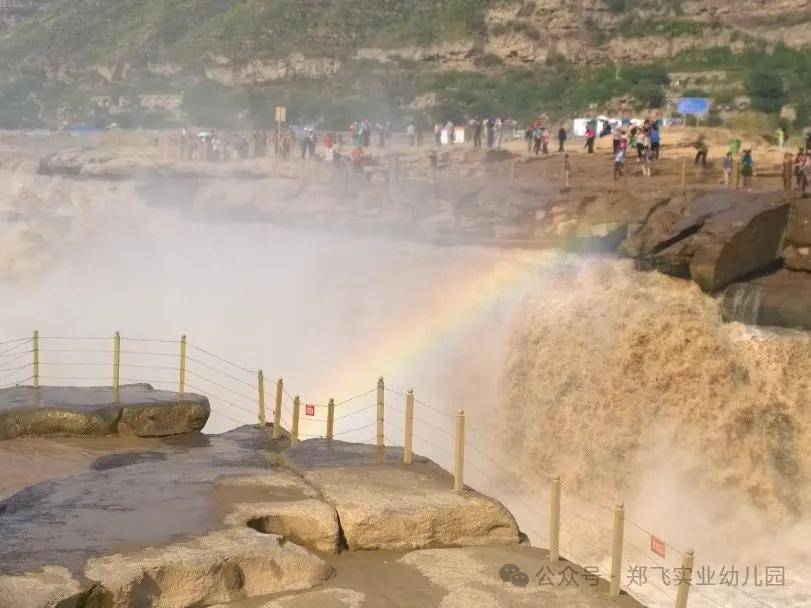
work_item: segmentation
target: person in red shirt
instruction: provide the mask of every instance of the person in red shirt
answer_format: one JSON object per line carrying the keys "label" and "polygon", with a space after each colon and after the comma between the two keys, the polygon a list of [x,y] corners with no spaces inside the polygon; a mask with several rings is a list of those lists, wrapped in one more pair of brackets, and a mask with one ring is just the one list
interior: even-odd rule
{"label": "person in red shirt", "polygon": [[589,154],[594,154],[594,145],[596,136],[596,132],[591,124],[589,124],[586,129],[586,142],[585,146]]}
{"label": "person in red shirt", "polygon": [[334,137],[332,133],[327,133],[323,141],[325,152],[326,162],[333,162],[334,160],[333,148],[334,148],[335,141]]}

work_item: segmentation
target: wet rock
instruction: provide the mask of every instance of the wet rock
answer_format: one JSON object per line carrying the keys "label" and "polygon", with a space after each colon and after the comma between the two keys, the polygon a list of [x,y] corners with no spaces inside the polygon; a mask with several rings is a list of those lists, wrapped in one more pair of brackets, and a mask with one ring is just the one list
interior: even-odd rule
{"label": "wet rock", "polygon": [[676,196],[669,200],[663,199],[652,206],[651,212],[640,228],[630,235],[621,246],[621,252],[630,257],[639,258],[647,258],[698,232],[709,217],[729,209],[734,205],[734,201],[729,195],[715,196],[704,193],[697,195],[689,193]]}
{"label": "wet rock", "polygon": [[621,252],[638,260],[638,268],[655,269],[674,276],[693,278],[705,291],[714,292],[751,273],[766,268],[780,257],[788,220],[789,205],[782,194],[766,193],[756,194],[723,190],[719,191],[680,194],[666,203],[654,205],[648,218],[620,246]]}
{"label": "wet rock", "polygon": [[303,479],[301,475],[288,469],[279,468],[265,470],[260,473],[248,475],[231,475],[223,476],[217,479],[218,485],[231,488],[258,488],[276,493],[285,490],[307,498],[320,498],[320,493]]}
{"label": "wet rock", "polygon": [[790,207],[789,203],[775,204],[764,201],[733,209],[708,219],[697,238],[701,241],[690,261],[690,276],[706,291],[712,293],[753,272],[767,267],[780,258],[783,246]]}
{"label": "wet rock", "polygon": [[207,398],[199,395],[187,394],[182,397],[166,391],[156,391],[148,384],[121,386],[119,402],[114,402],[111,388],[85,387],[45,387],[38,389],[31,387],[16,387],[0,391],[0,440],[24,437],[82,436],[100,436],[112,434],[133,435],[143,437],[159,437],[197,432],[203,428],[210,413],[210,406]]}
{"label": "wet rock", "polygon": [[655,270],[671,276],[688,279],[690,275],[689,265],[695,250],[696,243],[692,235],[684,239],[679,240],[664,249],[639,260],[636,265],[638,269],[645,270]]}
{"label": "wet rock", "polygon": [[322,492],[325,500],[337,510],[349,550],[409,550],[422,548],[519,543],[519,530],[514,518],[499,502],[473,491],[458,494],[453,492],[448,475],[437,475],[417,467],[406,468],[381,465],[315,469],[304,473],[305,478]]}
{"label": "wet rock", "polygon": [[85,590],[66,568],[58,566],[45,566],[40,571],[20,575],[0,576],[0,607],[5,608],[80,608],[84,606]]}
{"label": "wet rock", "polygon": [[811,245],[811,197],[806,196],[793,202],[789,218],[787,235],[787,239],[791,244],[802,246],[807,245]]}
{"label": "wet rock", "polygon": [[748,282],[733,284],[725,290],[721,304],[722,317],[726,320],[753,324],[811,329],[811,274],[786,270],[782,270],[771,275],[760,277]]}
{"label": "wet rock", "polygon": [[167,460],[166,454],[158,452],[136,452],[132,453],[116,453],[103,456],[95,460],[90,467],[93,470],[102,471],[129,466],[145,462],[150,462],[163,461]]}
{"label": "wet rock", "polygon": [[169,606],[176,608],[203,606],[281,592],[307,589],[322,583],[332,575],[332,567],[309,551],[278,536],[262,534],[248,528],[216,532],[190,541],[124,555],[119,554],[88,560],[84,570],[85,577],[97,583],[89,600],[107,608],[140,608],[144,606]]}
{"label": "wet rock", "polygon": [[236,505],[235,510],[225,518],[225,523],[230,526],[246,526],[264,534],[274,534],[309,549],[323,553],[336,553],[339,548],[339,526],[337,513],[334,508],[320,500],[309,500],[257,503],[248,503]]}
{"label": "wet rock", "polygon": [[582,198],[571,212],[576,221],[566,244],[567,249],[579,251],[616,251],[629,235],[631,226],[638,226],[648,218],[654,208],[662,204],[662,200],[656,197],[637,197],[626,193],[614,194],[608,193],[603,196],[590,195]]}
{"label": "wet rock", "polygon": [[799,246],[790,244],[786,248],[783,253],[784,262],[786,267],[793,270],[811,272],[811,246]]}

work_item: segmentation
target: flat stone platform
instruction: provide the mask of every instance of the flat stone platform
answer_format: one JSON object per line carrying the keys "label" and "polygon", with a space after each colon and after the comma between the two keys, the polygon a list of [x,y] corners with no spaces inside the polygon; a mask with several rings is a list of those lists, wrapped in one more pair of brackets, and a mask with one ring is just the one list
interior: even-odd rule
{"label": "flat stone platform", "polygon": [[[199,608],[217,606],[240,608],[396,608],[471,607],[504,608],[537,606],[594,608],[639,607],[626,595],[619,604],[607,600],[602,579],[586,586],[583,571],[564,561],[554,567],[572,566],[581,580],[581,587],[554,589],[505,581],[499,571],[511,563],[531,577],[547,561],[547,552],[527,546],[511,513],[499,502],[468,488],[462,494],[452,491],[452,476],[427,458],[415,455],[411,466],[402,463],[402,450],[311,438],[291,448],[287,431],[274,440],[271,426],[245,426],[220,435],[187,434],[169,437],[18,438],[1,443],[0,457],[30,470],[17,476],[16,491],[0,497],[0,608]],[[69,462],[64,468],[53,466],[53,457]]]}
{"label": "flat stone platform", "polygon": [[176,435],[201,431],[210,416],[210,404],[206,397],[194,394],[178,395],[172,392],[156,390],[146,383],[120,386],[120,399],[116,401],[111,387],[39,387],[23,386],[0,390],[0,440],[28,437],[131,435],[143,437],[156,437]]}

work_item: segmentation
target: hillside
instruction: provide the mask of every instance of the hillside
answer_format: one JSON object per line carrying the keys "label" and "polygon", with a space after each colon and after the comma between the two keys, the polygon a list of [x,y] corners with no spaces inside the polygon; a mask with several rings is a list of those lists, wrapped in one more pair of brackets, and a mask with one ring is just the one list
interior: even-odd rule
{"label": "hillside", "polygon": [[[672,71],[715,71],[716,90],[700,90],[727,104],[742,93],[747,70],[758,63],[767,70],[776,67],[761,59],[777,52],[785,75],[785,99],[801,106],[809,104],[809,63],[803,50],[811,43],[811,0],[752,0],[695,2],[686,0],[596,0],[586,3],[541,0],[127,0],[15,0],[0,6],[0,124],[53,123],[95,118],[123,104],[132,120],[144,120],[139,94],[185,94],[184,105],[190,120],[206,121],[223,106],[255,123],[267,120],[265,109],[279,102],[294,107],[294,118],[326,112],[328,119],[343,120],[349,111],[366,110],[394,118],[403,113],[403,106],[433,106],[445,113],[504,111],[523,119],[543,107],[555,114],[630,96],[641,106],[662,106],[667,74],[619,79],[620,66],[655,63]],[[332,86],[330,109],[319,103],[326,79]],[[481,99],[480,90],[493,94]]]}

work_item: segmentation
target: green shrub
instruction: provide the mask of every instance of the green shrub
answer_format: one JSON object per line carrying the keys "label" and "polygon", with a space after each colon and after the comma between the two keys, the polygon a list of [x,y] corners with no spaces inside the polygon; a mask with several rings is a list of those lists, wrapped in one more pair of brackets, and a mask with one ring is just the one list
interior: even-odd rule
{"label": "green shrub", "polygon": [[760,68],[755,68],[747,74],[746,87],[747,94],[751,97],[751,106],[755,110],[767,113],[778,113],[787,99],[783,78],[779,74],[772,71]]}
{"label": "green shrub", "polygon": [[609,0],[608,5],[609,10],[613,13],[621,13],[629,9],[631,4],[630,0]]}
{"label": "green shrub", "polygon": [[664,105],[665,99],[665,91],[661,85],[651,82],[641,82],[632,89],[632,93],[644,108],[660,108]]}

